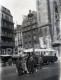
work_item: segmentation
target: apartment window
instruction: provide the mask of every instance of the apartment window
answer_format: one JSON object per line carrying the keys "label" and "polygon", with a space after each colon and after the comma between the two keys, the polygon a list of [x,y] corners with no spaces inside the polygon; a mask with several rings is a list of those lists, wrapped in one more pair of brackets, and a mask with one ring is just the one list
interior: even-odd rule
{"label": "apartment window", "polygon": [[27,42],[25,42],[25,45],[27,45]]}
{"label": "apartment window", "polygon": [[5,15],[7,16],[5,16],[7,20],[9,20],[9,16]]}
{"label": "apartment window", "polygon": [[26,36],[23,37],[26,39]]}
{"label": "apartment window", "polygon": [[47,26],[44,30],[45,34],[45,36],[49,35],[47,33]]}
{"label": "apartment window", "polygon": [[6,23],[4,23],[4,26],[6,26]]}
{"label": "apartment window", "polygon": [[30,38],[30,35],[27,36]]}
{"label": "apartment window", "polygon": [[56,21],[59,21],[59,14],[57,14],[55,15]]}
{"label": "apartment window", "polygon": [[33,21],[34,24],[36,22],[34,18]]}
{"label": "apartment window", "polygon": [[35,39],[34,41],[35,45],[37,41]]}
{"label": "apartment window", "polygon": [[29,47],[31,47],[31,41],[28,42]]}
{"label": "apartment window", "polygon": [[29,41],[29,44],[31,44],[31,41]]}
{"label": "apartment window", "polygon": [[10,26],[11,30],[13,28],[11,24]]}
{"label": "apartment window", "polygon": [[36,31],[36,29],[34,29],[33,32],[34,34]]}
{"label": "apartment window", "polygon": [[27,44],[26,43],[25,48],[27,48]]}
{"label": "apartment window", "polygon": [[43,35],[43,31],[44,30],[40,29],[40,34],[42,38]]}
{"label": "apartment window", "polygon": [[27,26],[27,23],[25,23],[25,26]]}
{"label": "apartment window", "polygon": [[30,25],[30,22],[28,22],[28,25]]}
{"label": "apartment window", "polygon": [[34,39],[36,39],[36,36],[34,34]]}
{"label": "apartment window", "polygon": [[19,37],[19,33],[17,33],[18,35]]}
{"label": "apartment window", "polygon": [[18,41],[20,39],[18,36]]}
{"label": "apartment window", "polygon": [[39,21],[41,20],[40,17],[41,19],[40,14],[40,12],[38,15]]}
{"label": "apartment window", "polygon": [[37,40],[37,43],[39,43],[39,40]]}
{"label": "apartment window", "polygon": [[2,13],[2,17],[3,19],[3,15]]}
{"label": "apartment window", "polygon": [[3,12],[2,17],[3,18],[5,19],[5,14]]}
{"label": "apartment window", "polygon": [[31,27],[27,27],[27,30],[31,29],[29,28]]}
{"label": "apartment window", "polygon": [[40,7],[38,7],[38,11],[40,11]]}
{"label": "apartment window", "polygon": [[37,0],[37,5],[41,4],[40,3],[39,0]]}
{"label": "apartment window", "polygon": [[33,29],[34,28],[37,26],[33,25]]}
{"label": "apartment window", "polygon": [[56,0],[54,3],[55,7],[55,12],[58,13],[58,8]]}
{"label": "apartment window", "polygon": [[12,21],[13,21],[12,17],[9,17],[9,20]]}

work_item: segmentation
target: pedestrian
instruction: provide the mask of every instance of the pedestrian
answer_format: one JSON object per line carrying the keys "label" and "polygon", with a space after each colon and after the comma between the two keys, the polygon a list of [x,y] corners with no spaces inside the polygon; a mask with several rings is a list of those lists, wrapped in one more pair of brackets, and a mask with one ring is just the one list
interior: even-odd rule
{"label": "pedestrian", "polygon": [[30,54],[28,52],[26,62],[27,69],[27,73],[29,73],[29,64]]}
{"label": "pedestrian", "polygon": [[8,58],[8,62],[9,66],[12,65],[13,62],[11,57],[9,60]]}
{"label": "pedestrian", "polygon": [[16,61],[16,69],[18,73],[19,77],[22,73],[22,65],[21,58],[18,58]]}
{"label": "pedestrian", "polygon": [[34,73],[34,60],[33,56],[31,56],[28,61],[29,69],[29,73]]}
{"label": "pedestrian", "polygon": [[41,56],[39,56],[38,60],[38,64],[40,70],[42,67],[42,63],[43,61]]}
{"label": "pedestrian", "polygon": [[35,70],[37,73],[37,67],[38,61],[36,55],[34,57],[34,64]]}
{"label": "pedestrian", "polygon": [[27,73],[27,71],[26,60],[24,56],[22,59],[22,64],[23,72],[26,73]]}

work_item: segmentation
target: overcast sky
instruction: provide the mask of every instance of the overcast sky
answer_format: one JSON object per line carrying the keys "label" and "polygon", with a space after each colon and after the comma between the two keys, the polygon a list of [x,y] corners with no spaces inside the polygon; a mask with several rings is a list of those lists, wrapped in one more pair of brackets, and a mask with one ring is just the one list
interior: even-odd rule
{"label": "overcast sky", "polygon": [[23,15],[27,15],[29,10],[30,9],[35,11],[36,9],[36,0],[0,0],[0,4],[4,6],[10,10],[13,16],[14,22],[16,23],[17,21],[18,24],[22,24],[23,16]]}

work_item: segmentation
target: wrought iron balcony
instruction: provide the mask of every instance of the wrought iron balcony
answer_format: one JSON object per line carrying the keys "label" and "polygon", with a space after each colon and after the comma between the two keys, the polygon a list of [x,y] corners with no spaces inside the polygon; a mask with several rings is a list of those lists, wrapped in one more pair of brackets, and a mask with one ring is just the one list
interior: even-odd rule
{"label": "wrought iron balcony", "polygon": [[9,34],[5,32],[4,33],[2,32],[1,36],[6,37],[13,38],[13,34]]}
{"label": "wrought iron balcony", "polygon": [[9,25],[5,26],[6,25],[2,26],[2,28],[6,28],[12,30],[14,29],[13,26],[7,26]]}
{"label": "wrought iron balcony", "polygon": [[14,43],[12,42],[5,41],[7,42],[2,41],[1,44],[1,46],[14,46]]}

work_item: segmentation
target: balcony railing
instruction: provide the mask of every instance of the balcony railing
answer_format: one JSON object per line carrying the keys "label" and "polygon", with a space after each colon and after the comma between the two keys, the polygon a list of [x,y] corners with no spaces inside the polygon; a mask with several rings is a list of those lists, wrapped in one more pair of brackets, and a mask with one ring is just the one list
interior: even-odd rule
{"label": "balcony railing", "polygon": [[3,33],[3,31],[1,36],[12,38],[13,38],[13,34]]}
{"label": "balcony railing", "polygon": [[12,22],[13,22],[13,19],[10,19],[9,16],[4,16],[1,18],[7,21]]}
{"label": "balcony railing", "polygon": [[14,43],[12,42],[5,41],[7,42],[2,41],[1,44],[3,46],[14,46]]}
{"label": "balcony railing", "polygon": [[4,26],[6,25],[2,26],[2,27],[12,30],[14,29],[13,26]]}
{"label": "balcony railing", "polygon": [[10,9],[9,11],[7,8],[6,8],[2,6],[2,11],[10,15],[11,15]]}

